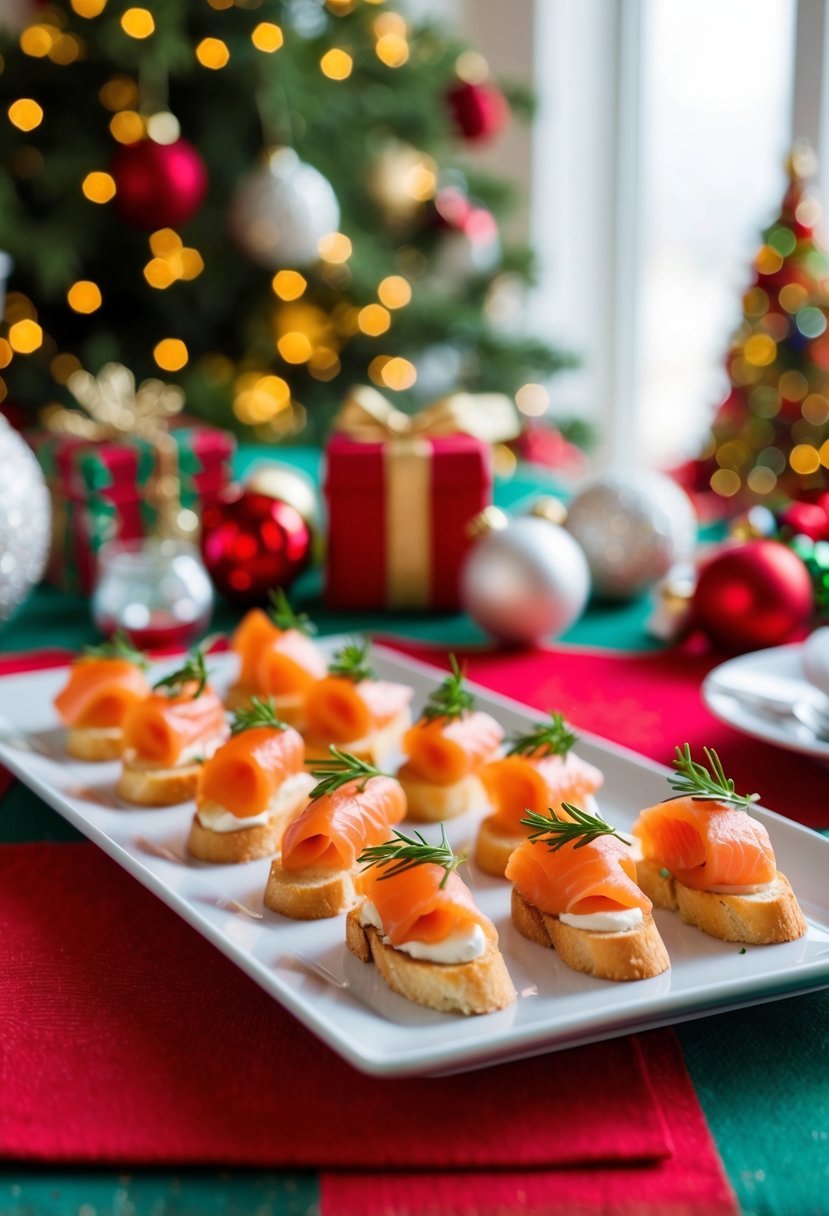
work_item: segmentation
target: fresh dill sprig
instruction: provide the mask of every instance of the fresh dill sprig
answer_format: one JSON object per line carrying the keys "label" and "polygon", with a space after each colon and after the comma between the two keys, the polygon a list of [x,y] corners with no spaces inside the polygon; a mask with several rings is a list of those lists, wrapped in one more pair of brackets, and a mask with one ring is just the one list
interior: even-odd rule
{"label": "fresh dill sprig", "polygon": [[441,823],[441,841],[433,845],[415,830],[413,838],[395,829],[393,833],[394,838],[382,844],[365,848],[358,858],[358,862],[365,868],[376,866],[388,866],[386,872],[381,875],[379,881],[386,880],[417,866],[425,864],[435,864],[444,869],[445,873],[438,889],[444,889],[452,872],[467,859],[465,855],[454,853],[446,838],[445,825]]}
{"label": "fresh dill sprig", "polygon": [[309,636],[317,633],[317,629],[306,613],[296,613],[291,606],[283,588],[268,591],[270,605],[267,610],[268,616],[279,629],[286,630],[294,630]]}
{"label": "fresh dill sprig", "polygon": [[204,691],[208,678],[204,655],[201,649],[196,647],[187,657],[182,667],[156,682],[153,686],[153,690],[163,690],[171,698],[179,695],[187,684],[196,683],[196,689],[191,696],[193,700],[198,699]]}
{"label": "fresh dill sprig", "polygon": [[432,692],[420,717],[429,721],[442,718],[453,719],[462,717],[473,710],[475,705],[475,698],[464,686],[464,675],[458,664],[454,654],[449,655],[451,670],[440,686]]}
{"label": "fresh dill sprig", "polygon": [[315,800],[325,795],[330,794],[349,782],[361,778],[361,783],[358,788],[361,792],[372,777],[389,775],[348,752],[343,751],[332,744],[328,747],[332,758],[306,761],[311,770],[311,774],[319,783],[310,791],[309,799]]}
{"label": "fresh dill sprig", "polygon": [[250,729],[265,727],[281,730],[287,729],[287,724],[280,720],[276,715],[272,698],[262,699],[255,696],[251,698],[250,706],[238,708],[234,712],[231,724],[231,734],[235,735]]}
{"label": "fresh dill sprig", "polygon": [[703,751],[709,767],[692,759],[690,747],[687,742],[682,749],[676,747],[676,757],[672,762],[677,771],[667,779],[676,793],[664,801],[688,795],[695,801],[710,801],[725,802],[737,808],[746,810],[750,804],[759,800],[759,794],[740,795],[735,792],[734,780],[726,777],[717,752],[704,746]]}
{"label": "fresh dill sprig", "polygon": [[145,654],[134,646],[125,630],[119,628],[108,641],[95,645],[89,645],[84,648],[82,657],[92,659],[120,659],[125,660],[145,671],[149,668],[150,664]]}
{"label": "fresh dill sprig", "polygon": [[370,643],[366,637],[362,641],[352,640],[347,641],[341,649],[335,653],[328,666],[329,674],[349,679],[354,683],[358,683],[368,679],[377,679],[376,674],[369,663],[369,655]]}
{"label": "fresh dill sprig", "polygon": [[610,825],[599,816],[594,816],[570,803],[562,802],[562,809],[573,817],[573,821],[563,820],[554,809],[549,807],[549,815],[528,811],[520,823],[532,829],[528,834],[529,839],[546,845],[549,850],[554,852],[569,844],[573,844],[574,850],[583,847],[601,836],[610,835],[628,845],[631,844]]}
{"label": "fresh dill sprig", "polygon": [[557,755],[565,758],[578,740],[578,736],[569,726],[561,713],[549,711],[550,722],[543,721],[535,723],[532,730],[525,734],[515,734],[508,741],[507,755]]}

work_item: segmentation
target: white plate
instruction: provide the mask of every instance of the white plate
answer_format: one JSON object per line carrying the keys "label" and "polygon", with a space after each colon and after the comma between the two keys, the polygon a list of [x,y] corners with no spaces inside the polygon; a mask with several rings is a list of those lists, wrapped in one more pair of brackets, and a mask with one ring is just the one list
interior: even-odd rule
{"label": "white plate", "polygon": [[817,740],[811,732],[793,718],[785,718],[757,707],[738,697],[729,695],[723,687],[731,678],[737,686],[750,686],[755,682],[759,690],[765,685],[772,686],[776,694],[786,693],[792,702],[798,699],[815,699],[821,697],[817,689],[805,677],[801,664],[802,644],[796,644],[747,653],[727,661],[711,671],[703,683],[701,691],[703,701],[716,717],[745,734],[809,756],[829,760],[829,743]]}
{"label": "white plate", "polygon": [[[672,960],[672,968],[662,976],[639,982],[614,984],[571,971],[551,952],[522,939],[509,922],[509,885],[468,867],[465,875],[480,904],[499,929],[502,950],[519,996],[512,1008],[490,1015],[467,1018],[426,1010],[391,993],[372,965],[362,964],[345,950],[343,918],[299,924],[264,910],[261,897],[269,869],[268,859],[238,866],[212,866],[187,859],[184,849],[193,804],[157,810],[135,809],[114,801],[118,764],[87,764],[62,758],[52,699],[66,677],[63,669],[0,678],[0,717],[55,751],[56,760],[0,743],[0,759],[37,793],[184,918],[338,1053],[364,1072],[385,1075],[450,1072],[557,1049],[829,985],[829,840],[758,807],[752,811],[769,828],[781,868],[790,878],[810,923],[808,935],[795,943],[745,949],[707,937],[669,913],[657,912],[656,919]],[[665,769],[595,737],[582,736],[578,752],[605,772],[602,813],[618,827],[629,829],[638,811],[666,796]],[[412,684],[417,708],[445,673],[377,646],[373,656],[380,677]],[[527,726],[538,713],[478,688],[479,706],[495,714],[508,731]],[[236,669],[233,656],[221,655],[210,659],[215,687],[223,691]],[[467,816],[450,824],[450,839],[459,846],[474,838],[476,817]],[[339,639],[325,639],[326,650],[339,644]]]}

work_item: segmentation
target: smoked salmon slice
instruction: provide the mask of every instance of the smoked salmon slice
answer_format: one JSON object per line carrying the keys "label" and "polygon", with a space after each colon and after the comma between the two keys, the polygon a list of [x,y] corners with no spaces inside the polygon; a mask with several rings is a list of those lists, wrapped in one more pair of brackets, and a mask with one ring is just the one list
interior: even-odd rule
{"label": "smoked salmon slice", "polygon": [[358,893],[375,906],[383,925],[384,932],[394,947],[412,941],[438,943],[457,933],[478,925],[490,941],[497,942],[495,926],[477,907],[467,886],[455,872],[449,874],[440,864],[424,863],[390,874],[388,865],[378,865],[361,872],[355,883]]}
{"label": "smoked salmon slice", "polygon": [[310,692],[306,707],[308,735],[340,744],[363,738],[372,731],[379,730],[388,725],[406,709],[412,699],[413,691],[407,686],[385,681],[367,680],[357,683],[346,677],[329,675],[317,683]]}
{"label": "smoked salmon slice", "polygon": [[289,871],[297,871],[316,867],[344,869],[352,869],[363,849],[386,840],[392,827],[406,816],[406,797],[396,779],[383,775],[368,778],[357,778],[314,800],[286,831],[282,845],[282,868]]}
{"label": "smoked salmon slice", "polygon": [[483,768],[481,776],[493,809],[492,827],[506,835],[524,835],[520,821],[528,809],[542,815],[551,807],[562,817],[569,817],[561,805],[566,802],[584,808],[586,802],[603,784],[603,776],[600,771],[571,752],[563,757],[559,755],[510,755],[492,762]]}
{"label": "smoked salmon slice", "polygon": [[163,767],[174,767],[184,753],[199,743],[214,739],[225,732],[224,708],[221,701],[213,689],[207,686],[196,697],[197,684],[186,684],[172,697],[158,690],[132,706],[125,717],[123,725],[125,748],[133,750],[137,758]]}
{"label": "smoked salmon slice", "polygon": [[211,803],[227,808],[238,818],[257,816],[265,812],[286,780],[303,771],[304,745],[301,737],[293,728],[277,729],[266,725],[238,731],[203,764],[200,772],[196,799],[199,806]]}
{"label": "smoked salmon slice", "polygon": [[585,843],[562,843],[553,852],[543,840],[525,840],[511,855],[506,868],[506,875],[526,901],[545,914],[557,916],[563,914],[584,915],[598,912],[640,908],[644,916],[651,912],[652,903],[636,884],[636,867],[629,846],[614,836],[604,835]]}
{"label": "smoked salmon slice", "polygon": [[282,696],[306,694],[313,684],[324,676],[326,671],[325,661],[313,641],[298,628],[281,629],[262,609],[254,609],[248,612],[231,639],[231,647],[240,657],[240,669],[239,684],[259,696]]}
{"label": "smoked salmon slice", "polygon": [[150,694],[150,687],[140,667],[133,662],[123,658],[106,658],[82,657],[71,665],[67,684],[55,698],[54,704],[64,724],[73,729],[111,728],[121,726],[129,709]]}
{"label": "smoked salmon slice", "polygon": [[642,811],[633,827],[633,833],[641,841],[644,858],[664,868],[683,885],[698,890],[710,890],[717,887],[744,887],[761,886],[774,880],[777,868],[774,854],[766,827],[742,810],[728,803],[685,796],[672,799]]}
{"label": "smoked salmon slice", "polygon": [[462,717],[452,719],[438,718],[420,721],[407,731],[403,738],[402,747],[409,760],[406,769],[419,778],[437,785],[451,785],[478,771],[496,752],[503,738],[503,729],[489,714],[474,711]]}

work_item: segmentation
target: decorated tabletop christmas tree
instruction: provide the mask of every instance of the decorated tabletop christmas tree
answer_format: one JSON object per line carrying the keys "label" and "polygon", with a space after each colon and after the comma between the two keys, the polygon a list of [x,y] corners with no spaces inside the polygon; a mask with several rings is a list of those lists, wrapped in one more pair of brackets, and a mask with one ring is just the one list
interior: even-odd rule
{"label": "decorated tabletop christmas tree", "polygon": [[829,257],[814,235],[822,211],[818,201],[807,191],[807,180],[815,172],[815,159],[810,149],[797,146],[788,163],[790,180],[779,218],[764,232],[764,242],[755,259],[755,278],[744,297],[744,318],[733,340],[727,363],[731,389],[714,420],[710,442],[698,464],[700,489],[708,486],[722,498],[743,501],[747,498],[775,503],[825,488],[829,482]]}
{"label": "decorated tabletop christmas tree", "polygon": [[459,388],[516,392],[526,380],[545,377],[567,361],[542,343],[502,326],[503,309],[529,271],[528,251],[505,249],[498,226],[512,190],[464,163],[464,145],[495,135],[507,116],[507,102],[480,57],[429,25],[413,25],[390,5],[360,0],[280,0],[234,4],[232,0],[161,0],[136,6],[117,0],[56,0],[35,6],[24,29],[3,34],[0,206],[0,244],[16,262],[0,350],[5,392],[32,410],[62,395],[63,384],[80,365],[94,374],[111,359],[127,365],[139,379],[159,374],[184,386],[189,409],[221,423],[253,425],[265,439],[297,431],[308,421],[318,436],[350,384],[369,380],[404,407]]}

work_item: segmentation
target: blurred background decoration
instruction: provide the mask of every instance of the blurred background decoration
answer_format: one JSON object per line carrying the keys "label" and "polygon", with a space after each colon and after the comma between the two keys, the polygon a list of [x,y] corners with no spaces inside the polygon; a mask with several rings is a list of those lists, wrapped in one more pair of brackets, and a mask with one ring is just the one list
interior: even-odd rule
{"label": "blurred background decoration", "polygon": [[135,5],[123,0],[56,0],[31,6],[24,24],[1,34],[0,242],[16,263],[0,344],[1,394],[32,412],[57,399],[73,372],[119,361],[142,378],[160,375],[185,389],[188,411],[268,440],[296,434],[318,441],[348,386],[372,381],[405,409],[459,388],[516,393],[575,361],[521,327],[522,286],[531,280],[531,253],[504,235],[504,219],[516,197],[511,184],[466,155],[531,108],[527,92],[494,82],[485,59],[430,21],[413,21],[390,5],[360,0],[168,1]]}

